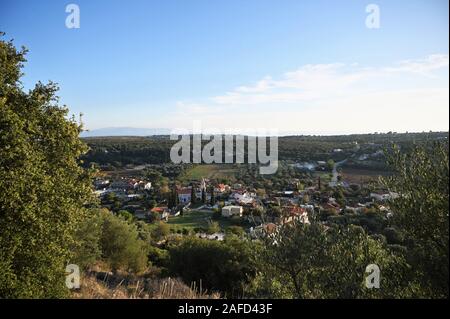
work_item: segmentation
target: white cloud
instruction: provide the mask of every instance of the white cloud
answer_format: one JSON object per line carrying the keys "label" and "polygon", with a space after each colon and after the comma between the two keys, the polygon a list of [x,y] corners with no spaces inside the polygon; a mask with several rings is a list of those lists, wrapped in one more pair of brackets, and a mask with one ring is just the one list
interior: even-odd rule
{"label": "white cloud", "polygon": [[[374,67],[362,67],[357,64],[346,65],[337,63],[327,64],[305,65],[278,78],[267,76],[253,84],[240,86],[224,94],[193,102],[179,101],[175,110],[163,122],[169,127],[178,127],[191,128],[193,120],[201,120],[204,127],[225,128],[274,128],[282,132],[290,132],[322,134],[385,131],[409,131],[448,130],[448,105],[449,101],[448,78],[449,57],[444,54],[434,54],[422,59],[402,61],[392,66]],[[444,76],[438,72],[447,70]]]}
{"label": "white cloud", "polygon": [[426,75],[431,71],[449,67],[449,58],[448,54],[433,54],[423,59],[407,60],[400,62],[398,66],[386,69],[387,71],[396,72],[406,72],[417,73],[421,74]]}

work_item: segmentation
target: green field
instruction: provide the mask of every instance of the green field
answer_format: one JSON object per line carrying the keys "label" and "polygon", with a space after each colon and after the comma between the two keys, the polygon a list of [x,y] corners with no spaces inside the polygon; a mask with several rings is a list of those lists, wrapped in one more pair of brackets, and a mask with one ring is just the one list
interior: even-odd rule
{"label": "green field", "polygon": [[[208,221],[212,219],[212,212],[196,211],[193,211],[186,213],[182,216],[171,217],[167,223],[173,231],[180,230],[186,228],[192,231],[196,228],[202,227],[205,228],[208,226]],[[227,227],[233,224],[231,220],[226,218],[221,218],[217,220],[223,231]]]}
{"label": "green field", "polygon": [[197,165],[191,168],[184,173],[182,179],[186,181],[195,180],[201,180],[202,178],[215,179],[219,179],[223,178],[228,179],[234,179],[235,174],[238,170],[233,165],[221,164],[200,164],[202,165]]}

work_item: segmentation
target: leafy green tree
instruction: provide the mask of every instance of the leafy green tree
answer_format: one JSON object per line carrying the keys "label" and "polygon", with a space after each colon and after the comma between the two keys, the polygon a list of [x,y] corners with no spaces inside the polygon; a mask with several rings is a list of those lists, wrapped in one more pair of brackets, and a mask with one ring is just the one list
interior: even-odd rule
{"label": "leafy green tree", "polygon": [[214,206],[215,204],[215,200],[216,202],[215,198],[214,187],[211,186],[210,191],[210,206]]}
{"label": "leafy green tree", "polygon": [[195,190],[195,188],[193,184],[191,187],[191,204],[194,205],[196,204],[197,200]]}
{"label": "leafy green tree", "polygon": [[208,234],[212,234],[220,232],[221,230],[219,223],[216,221],[209,221],[208,223],[207,232]]}
{"label": "leafy green tree", "polygon": [[[334,226],[328,229],[319,223],[305,224],[299,222],[291,224],[285,224],[276,232],[264,238],[265,247],[260,253],[258,257],[262,275],[270,280],[258,279],[258,285],[253,284],[250,288],[250,293],[257,296],[261,295],[267,297],[314,298],[394,298],[414,296],[413,282],[409,280],[408,266],[403,257],[396,255],[380,242],[369,237],[362,228],[357,226],[342,227]],[[375,264],[379,266],[382,272],[381,289],[369,289],[365,287],[366,267],[370,264]]]}
{"label": "leafy green tree", "polygon": [[178,198],[176,186],[174,185],[171,192],[168,196],[168,208],[172,209],[173,208],[178,206],[179,204],[179,198]]}
{"label": "leafy green tree", "polygon": [[240,226],[232,225],[227,227],[226,232],[229,233],[236,235],[239,237],[240,237],[244,236],[245,232],[245,230]]}
{"label": "leafy green tree", "polygon": [[136,226],[134,224],[130,224],[121,218],[115,216],[107,210],[102,210],[101,215],[103,220],[102,231],[102,235],[100,241],[103,259],[109,263],[113,271],[122,270],[134,272],[142,272],[147,266],[147,247],[143,241],[139,239],[139,233]]}
{"label": "leafy green tree", "polygon": [[201,196],[202,204],[206,204],[206,202],[207,196],[206,198],[206,193],[205,189],[202,189],[201,194]]}
{"label": "leafy green tree", "polygon": [[329,159],[326,164],[327,164],[327,169],[329,170],[333,170],[335,163],[333,159]]}
{"label": "leafy green tree", "polygon": [[449,280],[449,171],[448,142],[439,142],[431,144],[417,145],[409,152],[402,152],[396,147],[388,156],[388,163],[395,172],[392,176],[384,179],[384,183],[392,192],[396,192],[400,197],[391,200],[390,205],[393,212],[392,224],[396,226],[405,236],[407,244],[408,258],[411,262],[413,267],[417,271],[416,276],[420,278],[421,286],[426,296],[438,298],[448,298]]}
{"label": "leafy green tree", "polygon": [[228,238],[224,241],[217,241],[200,239],[193,237],[186,237],[179,244],[169,247],[169,263],[168,268],[171,274],[182,278],[185,283],[190,284],[195,282],[197,286],[201,283],[203,287],[209,290],[218,291],[228,297],[238,297],[243,295],[244,288],[249,284],[256,273],[256,266],[254,258],[253,260],[254,243],[235,238]]}
{"label": "leafy green tree", "polygon": [[151,169],[146,169],[144,172],[144,177],[154,184],[158,185],[163,182],[163,177],[161,173],[159,171]]}
{"label": "leafy green tree", "polygon": [[344,206],[346,202],[346,199],[344,194],[342,188],[339,188],[334,192],[333,196],[335,197],[336,201],[339,205]]}
{"label": "leafy green tree", "polygon": [[102,235],[102,219],[98,210],[94,209],[89,211],[87,218],[80,224],[75,234],[75,243],[73,248],[74,254],[73,261],[83,269],[87,269],[91,266],[95,264],[95,262],[101,259],[101,252],[100,239]]}
{"label": "leafy green tree", "polygon": [[75,231],[86,215],[84,205],[92,201],[91,179],[89,172],[80,166],[79,157],[86,153],[89,148],[78,138],[82,128],[73,117],[68,119],[68,108],[58,106],[57,85],[51,82],[47,84],[38,82],[33,89],[25,92],[20,81],[27,51],[25,49],[17,50],[12,43],[0,39],[0,243],[0,296],[7,298],[25,297],[42,298],[60,297],[66,295],[65,278],[65,266],[72,262]]}
{"label": "leafy green tree", "polygon": [[164,238],[170,234],[170,227],[164,222],[159,222],[153,233],[154,236],[156,240],[160,240]]}
{"label": "leafy green tree", "polygon": [[117,214],[117,216],[121,217],[123,219],[128,222],[132,222],[134,218],[133,214],[132,214],[126,210],[120,210]]}

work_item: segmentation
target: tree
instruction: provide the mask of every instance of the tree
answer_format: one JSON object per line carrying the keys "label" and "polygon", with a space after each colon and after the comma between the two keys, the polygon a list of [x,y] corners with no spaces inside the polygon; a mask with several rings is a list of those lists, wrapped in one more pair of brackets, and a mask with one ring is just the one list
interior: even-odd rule
{"label": "tree", "polygon": [[346,202],[346,200],[345,196],[341,187],[340,187],[338,188],[337,188],[333,195],[336,200],[336,201],[340,206],[344,206]]}
{"label": "tree", "polygon": [[124,220],[128,222],[132,222],[134,217],[133,214],[132,214],[126,210],[120,210],[117,214],[117,216],[121,217]]}
{"label": "tree", "polygon": [[162,182],[163,178],[162,174],[158,171],[151,169],[146,169],[144,172],[144,174],[145,178],[149,180],[152,184],[156,184],[158,185]]}
{"label": "tree", "polygon": [[209,221],[208,224],[207,232],[208,234],[212,234],[220,232],[221,229],[219,223],[216,221]]}
{"label": "tree", "polygon": [[335,163],[333,159],[329,159],[327,162],[327,166],[328,170],[331,170],[329,171],[333,170],[333,169],[335,165]]}
{"label": "tree", "polygon": [[178,206],[179,204],[179,199],[177,193],[176,185],[174,185],[171,192],[168,196],[168,208],[172,209],[173,208]]}
{"label": "tree", "polygon": [[226,232],[229,233],[236,235],[239,237],[243,237],[245,233],[245,230],[240,226],[232,225],[227,227]]}
{"label": "tree", "polygon": [[163,222],[159,222],[156,228],[153,233],[157,240],[160,240],[170,234],[170,226]]}
{"label": "tree", "polygon": [[215,198],[214,187],[211,186],[210,191],[210,206],[214,206],[215,204]]}
{"label": "tree", "polygon": [[205,189],[202,188],[201,192],[201,196],[202,204],[206,204],[206,198],[207,200],[206,193]]}
{"label": "tree", "polygon": [[100,240],[102,233],[102,219],[98,210],[91,210],[88,217],[82,222],[76,231],[75,236],[75,246],[73,247],[74,255],[73,259],[75,264],[86,270],[101,258],[101,251]]}
{"label": "tree", "polygon": [[191,187],[191,204],[194,205],[196,204],[196,197],[195,188],[193,184]]}
{"label": "tree", "polygon": [[228,297],[237,297],[241,296],[244,289],[252,279],[256,272],[256,265],[254,259],[252,258],[255,244],[251,242],[246,241],[236,238],[227,238],[223,241],[217,241],[200,239],[193,237],[186,237],[178,244],[169,247],[169,271],[172,275],[181,277],[185,283],[190,284],[195,283],[209,290],[216,290]]}
{"label": "tree", "polygon": [[7,298],[17,298],[21,297],[46,298],[60,297],[66,295],[65,278],[65,266],[72,261],[75,231],[86,215],[85,204],[92,202],[91,173],[80,166],[80,156],[86,153],[89,148],[78,138],[83,128],[73,117],[68,119],[68,108],[58,106],[57,85],[51,82],[47,84],[39,82],[30,91],[25,92],[20,82],[21,72],[27,51],[23,49],[18,52],[12,43],[0,39],[0,225],[0,296]]}
{"label": "tree", "polygon": [[392,176],[384,179],[384,184],[392,191],[400,195],[389,203],[393,212],[392,224],[403,232],[407,244],[409,260],[413,261],[413,266],[417,271],[416,276],[421,280],[421,286],[427,297],[448,298],[449,280],[449,171],[448,142],[438,142],[433,144],[417,145],[409,152],[402,152],[396,147],[387,155],[388,163],[395,172]]}
{"label": "tree", "polygon": [[[265,296],[273,297],[316,298],[358,298],[381,297],[394,298],[409,297],[413,295],[412,283],[407,276],[408,272],[408,266],[402,256],[397,256],[380,242],[369,237],[361,227],[355,226],[344,227],[334,226],[326,229],[321,223],[304,224],[300,222],[285,224],[276,232],[264,238],[265,244],[258,257],[263,277],[270,278],[269,282],[259,279],[259,285],[251,287],[253,294],[261,296],[261,288]],[[365,269],[370,264],[377,264],[382,270],[382,289],[366,289],[365,284]]]}
{"label": "tree", "polygon": [[115,216],[105,209],[101,213],[101,217],[103,221],[102,228],[102,235],[100,239],[100,243],[102,251],[102,258],[109,263],[113,271],[122,270],[136,272],[142,272],[147,266],[147,248],[144,242],[139,239],[139,234],[136,225],[128,223],[124,220]]}

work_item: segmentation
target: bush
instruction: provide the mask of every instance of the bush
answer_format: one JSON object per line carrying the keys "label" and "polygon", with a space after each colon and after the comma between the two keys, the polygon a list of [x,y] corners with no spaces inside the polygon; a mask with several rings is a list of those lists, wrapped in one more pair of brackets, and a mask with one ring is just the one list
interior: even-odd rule
{"label": "bush", "polygon": [[180,276],[186,284],[190,284],[195,281],[198,286],[201,282],[203,287],[209,290],[217,290],[229,297],[236,297],[241,296],[243,289],[251,280],[256,272],[256,265],[252,260],[253,243],[232,238],[224,241],[213,241],[195,238],[196,237],[189,237],[183,239],[179,244],[169,248],[169,271],[174,276]]}
{"label": "bush", "polygon": [[221,230],[219,223],[215,221],[211,221],[209,222],[208,223],[207,232],[208,234],[212,234],[220,232]]}
{"label": "bush", "polygon": [[113,271],[122,270],[134,272],[142,272],[147,266],[147,247],[143,241],[139,239],[139,234],[135,225],[131,225],[122,219],[115,216],[108,212],[102,211],[102,217],[103,221],[102,230],[102,235],[100,239],[100,243],[102,250],[102,256],[110,265]]}
{"label": "bush", "polygon": [[102,219],[98,210],[92,210],[88,218],[82,223],[80,225],[75,234],[76,242],[74,248],[74,263],[81,267],[83,269],[87,269],[100,259],[101,255],[101,251],[100,240],[102,232]]}
{"label": "bush", "polygon": [[154,236],[156,240],[160,240],[164,238],[170,234],[170,229],[169,225],[164,222],[158,222],[156,229],[153,232],[153,236]]}
{"label": "bush", "polygon": [[167,250],[161,249],[154,246],[150,246],[148,249],[148,258],[151,262],[154,265],[160,267],[167,267],[168,264],[169,254]]}
{"label": "bush", "polygon": [[229,233],[236,235],[240,237],[244,236],[245,232],[243,228],[239,226],[232,225],[232,226],[227,227],[226,232]]}
{"label": "bush", "polygon": [[121,217],[123,219],[128,222],[132,222],[134,218],[134,217],[131,213],[126,210],[120,210],[119,212],[118,210],[117,216]]}

